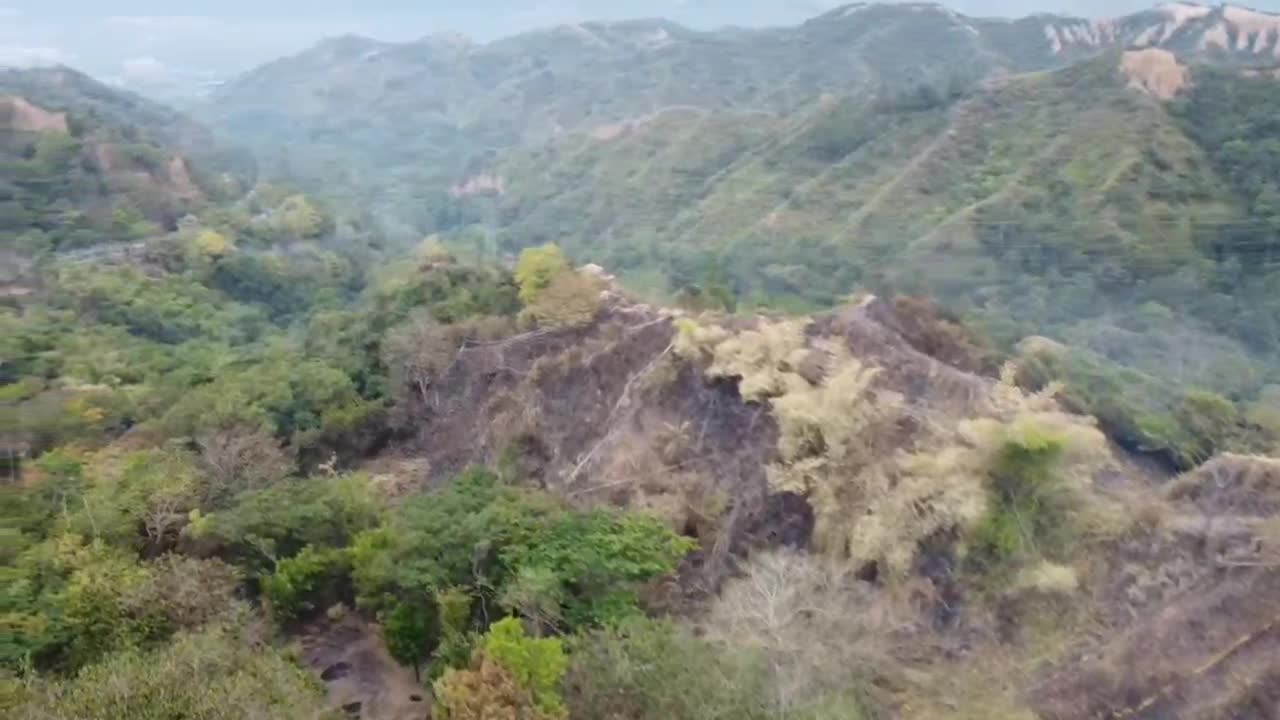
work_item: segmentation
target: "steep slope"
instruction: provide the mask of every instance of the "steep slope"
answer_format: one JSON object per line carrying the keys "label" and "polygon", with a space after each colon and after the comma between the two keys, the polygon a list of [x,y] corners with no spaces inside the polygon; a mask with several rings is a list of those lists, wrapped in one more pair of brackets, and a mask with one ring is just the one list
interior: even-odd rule
{"label": "steep slope", "polygon": [[[828,304],[858,281],[908,266],[928,272],[940,252],[952,264],[967,254],[977,261],[1002,252],[997,235],[1016,237],[1033,205],[1045,211],[1046,243],[1062,250],[1108,231],[1122,236],[1108,240],[1122,266],[1138,262],[1123,250],[1143,242],[1142,222],[1172,223],[1215,208],[1224,195],[1202,151],[1182,133],[1159,100],[1130,87],[1137,75],[1123,75],[1114,56],[1054,73],[1019,77],[993,84],[952,105],[934,101],[866,102],[828,98],[791,117],[677,109],[515,156],[493,171],[504,179],[499,211],[512,241],[524,244],[558,240],[584,256],[602,258],[621,270],[661,262],[665,270],[703,266],[723,254],[746,293],[804,296]],[[1174,266],[1194,256],[1189,236],[1161,238],[1159,251]],[[1156,186],[1164,172],[1192,183],[1192,191],[1161,203]]]}
{"label": "steep slope", "polygon": [[79,247],[108,241],[135,239],[163,229],[174,229],[177,220],[213,198],[233,195],[252,171],[252,161],[221,150],[208,130],[164,106],[106,87],[68,68],[0,71],[0,232],[5,238],[4,250],[30,253]]}
{"label": "steep slope", "polygon": [[285,121],[321,121],[337,128],[349,123],[374,127],[386,122],[405,129],[439,119],[497,142],[540,137],[646,114],[670,106],[693,105],[710,108],[790,109],[823,92],[856,92],[904,82],[982,77],[1001,65],[963,18],[935,5],[875,6],[822,16],[796,28],[743,32],[695,32],[661,20],[562,26],[477,46],[454,38],[431,37],[414,43],[393,44],[353,37],[331,39],[304,53],[264,66],[227,85],[214,99],[210,114],[231,128],[265,123],[267,132],[283,130]]}
{"label": "steep slope", "polygon": [[[622,506],[656,513],[702,543],[664,599],[674,607],[716,607],[715,592],[745,615],[753,605],[728,578],[745,571],[755,583],[768,583],[744,557],[766,557],[780,546],[802,551],[785,557],[799,565],[812,555],[859,574],[842,606],[869,618],[856,638],[831,628],[803,648],[806,657],[820,657],[851,643],[874,659],[865,688],[875,704],[895,718],[1263,717],[1275,690],[1275,595],[1280,562],[1274,547],[1278,478],[1275,460],[1225,455],[1167,486],[1165,476],[1104,446],[1088,418],[1064,414],[1050,394],[1024,395],[1005,379],[967,372],[975,347],[912,302],[889,303],[870,297],[817,317],[705,317],[646,305],[609,291],[597,318],[575,329],[539,329],[495,341],[465,343],[430,390],[410,396],[411,422],[387,456],[369,466],[403,488],[434,486],[469,464],[489,464],[589,507]],[[990,486],[1001,471],[968,464],[988,451],[992,431],[1022,459],[1001,467],[1016,474],[1041,451],[1058,458],[1059,495],[1042,499],[1071,531],[1012,552],[1013,572],[988,565],[976,517],[997,511]],[[714,635],[717,610],[703,620]],[[755,584],[751,591],[767,594],[774,584]],[[789,657],[777,656],[773,668],[788,668]]]}
{"label": "steep slope", "polygon": [[1189,2],[1168,2],[1144,12],[1113,20],[1091,21],[1050,16],[1030,19],[1024,23],[1040,24],[1052,55],[1070,57],[1111,48],[1164,48],[1184,56],[1252,66],[1269,66],[1280,62],[1280,15],[1229,4],[1207,5]]}
{"label": "steep slope", "polygon": [[273,170],[310,180],[315,188],[355,193],[352,204],[370,203],[397,216],[397,230],[409,237],[449,222],[445,190],[493,152],[647,116],[677,106],[712,110],[787,112],[806,106],[822,94],[945,99],[965,91],[984,78],[1059,67],[1117,49],[1155,47],[1173,49],[1185,58],[1266,67],[1280,62],[1280,18],[1233,6],[1216,7],[1173,3],[1123,18],[1101,21],[1043,15],[1012,21],[965,17],[935,3],[861,4],[842,6],[796,27],[751,31],[696,32],[661,20],[567,25],[480,45],[452,36],[435,36],[409,43],[387,43],[351,36],[332,39],[298,55],[263,66],[221,88],[205,110],[210,121],[255,145]]}
{"label": "steep slope", "polygon": [[304,53],[262,67],[225,86],[205,109],[209,121],[254,144],[272,168],[311,180],[317,188],[339,188],[392,213],[416,229],[404,231],[409,237],[442,224],[446,189],[494,152],[652,114],[672,107],[783,112],[802,107],[822,93],[952,95],[1005,68],[1006,61],[984,43],[965,19],[935,5],[870,7],[824,15],[798,27],[755,31],[695,32],[664,21],[581,24],[521,35],[481,46],[438,36],[402,45],[351,37],[329,40]]}
{"label": "steep slope", "polygon": [[[545,242],[560,242],[579,257],[602,262],[661,294],[714,279],[747,300],[804,307],[830,305],[858,287],[932,294],[984,323],[997,338],[1010,343],[1028,334],[1047,334],[1133,367],[1237,396],[1251,397],[1270,372],[1223,373],[1224,367],[1277,367],[1274,286],[1280,247],[1274,242],[1276,129],[1270,118],[1275,82],[1230,71],[1188,68],[1165,50],[1118,52],[1061,70],[994,81],[954,103],[925,99],[863,102],[828,97],[790,116],[677,109],[510,156],[487,171],[501,195],[458,199],[471,215],[498,224],[498,251]],[[484,236],[463,233],[458,242],[482,241]]]}
{"label": "steep slope", "polygon": [[398,45],[345,37],[251,73],[220,95],[213,113],[244,137],[265,137],[290,149],[270,154],[277,168],[308,179],[343,206],[372,212],[402,240],[431,234],[484,255],[505,256],[544,242],[558,242],[580,261],[597,261],[663,297],[705,285],[741,301],[804,309],[833,305],[858,289],[932,294],[976,320],[1007,347],[1028,334],[1044,334],[1159,378],[1201,386],[1247,405],[1278,378],[1280,339],[1276,222],[1280,222],[1274,75],[1275,16],[1239,8],[1168,4],[1109,23],[1043,15],[1010,22],[964,17],[932,3],[842,6],[794,28],[698,33],[659,21],[566,26],[480,46],[445,37]]}

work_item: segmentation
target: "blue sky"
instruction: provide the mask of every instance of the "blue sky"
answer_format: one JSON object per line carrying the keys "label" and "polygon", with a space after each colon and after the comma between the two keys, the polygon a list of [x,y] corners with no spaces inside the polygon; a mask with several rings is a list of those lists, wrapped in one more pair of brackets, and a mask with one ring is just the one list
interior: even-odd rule
{"label": "blue sky", "polygon": [[[592,19],[666,17],[700,29],[730,25],[758,26],[795,23],[842,3],[837,0],[366,0],[359,1],[313,0],[307,3],[255,0],[0,0],[0,64],[66,63],[102,77],[134,85],[181,77],[187,79],[206,73],[222,77],[302,49],[325,37],[353,32],[387,40],[407,40],[438,32],[457,32],[483,40],[559,23]],[[1109,17],[1152,6],[1157,0],[951,0],[945,3],[958,11],[976,15],[1016,16],[1041,11],[1063,12],[1093,17]],[[1254,0],[1248,4],[1258,9],[1280,11],[1280,0]]]}

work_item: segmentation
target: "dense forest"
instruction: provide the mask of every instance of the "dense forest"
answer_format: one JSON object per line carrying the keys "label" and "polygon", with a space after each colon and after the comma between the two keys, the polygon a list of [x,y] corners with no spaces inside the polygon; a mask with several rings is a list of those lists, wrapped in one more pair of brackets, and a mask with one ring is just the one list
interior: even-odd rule
{"label": "dense forest", "polygon": [[[86,264],[55,257],[37,273],[38,290],[4,312],[5,437],[9,478],[4,487],[4,704],[20,717],[320,717],[325,711],[315,681],[291,666],[285,654],[249,650],[246,644],[272,641],[249,620],[258,610],[283,632],[344,606],[381,618],[392,655],[436,685],[443,714],[455,702],[459,718],[474,692],[496,693],[483,702],[517,704],[530,692],[529,712],[558,717],[564,711],[557,685],[568,664],[562,636],[615,626],[639,614],[638,588],[674,571],[693,544],[647,516],[578,508],[547,492],[523,488],[515,468],[469,469],[445,490],[398,503],[381,478],[349,468],[386,444],[396,430],[397,410],[453,345],[514,334],[522,324],[582,322],[565,309],[593,301],[592,289],[555,253],[526,262],[519,285],[509,272],[457,262],[439,247],[427,247],[416,257],[370,269],[359,257],[331,251],[332,220],[307,199],[261,187],[248,204],[187,217],[176,232],[153,238],[136,255]],[[539,621],[532,635],[502,615],[520,608]],[[193,663],[202,670],[197,685],[180,669]]]}
{"label": "dense forest", "polygon": [[[0,72],[0,716],[36,720],[338,720],[759,720],[1271,718],[1280,680],[1280,94],[1274,72],[1232,24],[1271,16],[1206,9],[1189,23],[1167,6],[1102,27],[1045,15],[1003,24],[919,5],[843,7],[796,28],[701,34],[661,21],[573,26],[475,46],[435,38],[401,45],[341,37],[244,75],[198,109],[217,129],[64,68]],[[1222,53],[1206,49],[1215,22],[1232,29]],[[1134,55],[1153,22],[1164,44]],[[808,67],[815,46],[843,62]]]}

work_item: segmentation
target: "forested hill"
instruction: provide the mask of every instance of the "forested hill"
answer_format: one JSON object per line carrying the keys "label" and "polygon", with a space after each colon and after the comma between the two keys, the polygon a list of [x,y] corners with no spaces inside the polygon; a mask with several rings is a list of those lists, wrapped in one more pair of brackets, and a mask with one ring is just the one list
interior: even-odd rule
{"label": "forested hill", "polygon": [[408,237],[449,222],[448,191],[486,163],[492,153],[573,133],[608,132],[609,126],[679,107],[788,114],[807,107],[823,94],[859,98],[912,98],[927,102],[950,101],[986,78],[1059,67],[1109,51],[1145,47],[1169,48],[1186,60],[1205,60],[1250,68],[1280,64],[1278,17],[1233,6],[1213,7],[1174,3],[1108,22],[1041,14],[1015,21],[966,17],[933,3],[857,4],[838,8],[793,28],[696,32],[662,20],[566,25],[483,44],[452,36],[433,36],[411,43],[389,43],[353,36],[330,39],[298,55],[269,63],[225,85],[203,111],[208,121],[257,146],[269,170],[309,178],[314,186],[359,197],[359,204],[379,208],[389,228]]}
{"label": "forested hill", "polygon": [[480,46],[441,36],[403,45],[344,37],[252,72],[215,96],[207,117],[257,154],[247,163],[186,117],[62,68],[0,74],[0,717],[39,720],[337,720],[887,720],[1272,719],[1280,673],[1280,110],[1273,15],[1176,3],[1109,23],[1045,16],[1007,22],[967,18],[931,4],[845,6],[795,28],[697,33],[660,21],[566,26]]}
{"label": "forested hill", "polygon": [[136,240],[174,228],[182,217],[209,205],[242,195],[254,181],[255,167],[252,157],[218,143],[208,129],[170,109],[130,93],[111,88],[67,67],[26,70],[0,70],[0,234],[4,251],[28,255],[79,248],[104,242]]}
{"label": "forested hill", "polygon": [[[556,241],[581,262],[594,261],[662,298],[713,287],[738,303],[805,310],[830,306],[856,290],[922,293],[942,298],[1006,346],[1037,333],[1089,354],[1087,366],[1116,364],[1140,371],[1148,389],[1173,381],[1204,387],[1250,406],[1280,370],[1279,152],[1280,17],[1237,7],[1172,3],[1117,20],[1095,21],[1040,15],[1010,22],[966,17],[933,4],[844,6],[792,28],[694,32],[660,20],[564,26],[482,45],[440,36],[400,45],[346,36],[260,68],[224,88],[208,109],[210,119],[262,144],[265,172],[287,173],[350,208],[373,208],[390,236],[413,239],[436,232],[449,245],[504,258],[530,246]],[[1165,446],[1166,429],[1129,429],[1135,447]],[[1138,405],[1162,417],[1172,410],[1152,389]]]}

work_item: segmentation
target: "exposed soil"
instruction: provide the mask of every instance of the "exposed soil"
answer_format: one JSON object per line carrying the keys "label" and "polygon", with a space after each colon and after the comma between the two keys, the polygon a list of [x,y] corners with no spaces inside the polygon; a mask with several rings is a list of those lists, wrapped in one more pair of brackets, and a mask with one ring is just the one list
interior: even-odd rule
{"label": "exposed soil", "polygon": [[1125,52],[1122,58],[1121,68],[1128,80],[1130,86],[1163,100],[1172,100],[1190,81],[1190,71],[1178,61],[1174,54],[1166,50],[1155,48]]}
{"label": "exposed soil", "polygon": [[431,695],[423,684],[416,681],[412,670],[400,666],[387,652],[377,628],[355,615],[349,615],[338,622],[319,621],[304,630],[302,640],[304,661],[319,674],[326,687],[331,705],[344,710],[350,717],[365,720],[424,720],[431,716]]}
{"label": "exposed soil", "polygon": [[[1280,552],[1266,545],[1264,529],[1280,520],[1280,483],[1272,461],[1226,455],[1170,485],[1159,469],[1112,448],[1116,456],[1090,484],[1090,492],[1133,526],[1093,547],[1080,565],[1081,587],[1061,600],[1070,611],[1059,647],[1030,656],[1037,631],[1015,605],[985,604],[962,574],[954,537],[922,551],[914,579],[905,586],[897,654],[941,683],[959,669],[990,661],[1010,671],[997,683],[1003,696],[1051,720],[1102,718],[1275,720],[1280,683]],[[396,489],[404,494],[445,482],[471,463],[492,466],[582,504],[652,509],[676,520],[678,529],[699,539],[703,548],[656,599],[679,611],[716,590],[742,557],[759,547],[809,546],[815,521],[806,498],[771,491],[764,469],[777,458],[778,427],[766,405],[743,401],[734,379],[715,379],[674,352],[679,315],[610,295],[599,318],[584,329],[530,332],[498,342],[465,346],[445,375],[408,410],[415,423],[402,434],[385,464],[393,476],[403,467],[416,479]],[[806,328],[812,352],[839,338],[856,358],[882,369],[877,382],[901,395],[911,412],[893,443],[909,452],[923,430],[911,423],[951,424],[982,414],[992,395],[994,367],[985,347],[933,309],[871,299],[816,318]],[[760,319],[724,319],[734,329],[752,328]]]}
{"label": "exposed soil", "polygon": [[1279,521],[1280,484],[1273,483],[1274,461],[1224,455],[1173,484],[1163,517],[1155,528],[1126,539],[1106,553],[1103,575],[1094,598],[1101,624],[1093,641],[1071,660],[1050,671],[1030,693],[1037,710],[1046,719],[1125,718],[1195,720],[1217,718],[1275,720],[1280,717],[1280,581],[1280,549],[1267,546],[1266,526]]}
{"label": "exposed soil", "polygon": [[18,96],[0,96],[0,128],[23,132],[51,132],[68,133],[69,128],[66,114],[47,111]]}
{"label": "exposed soil", "polygon": [[[731,556],[757,545],[807,546],[813,519],[805,501],[768,493],[765,468],[775,454],[777,427],[764,407],[743,402],[734,382],[707,379],[698,369],[676,357],[672,349],[675,315],[614,298],[595,324],[580,330],[528,333],[501,342],[465,347],[452,367],[411,414],[417,423],[397,449],[399,455],[421,458],[430,468],[427,484],[443,482],[469,465],[512,466],[515,475],[585,505],[671,506],[719,497],[727,504],[715,518],[700,517],[696,509],[674,513],[685,517],[683,531],[703,537],[707,550],[695,560],[712,582],[730,568]],[[686,494],[676,494],[673,477],[685,485]]]}

